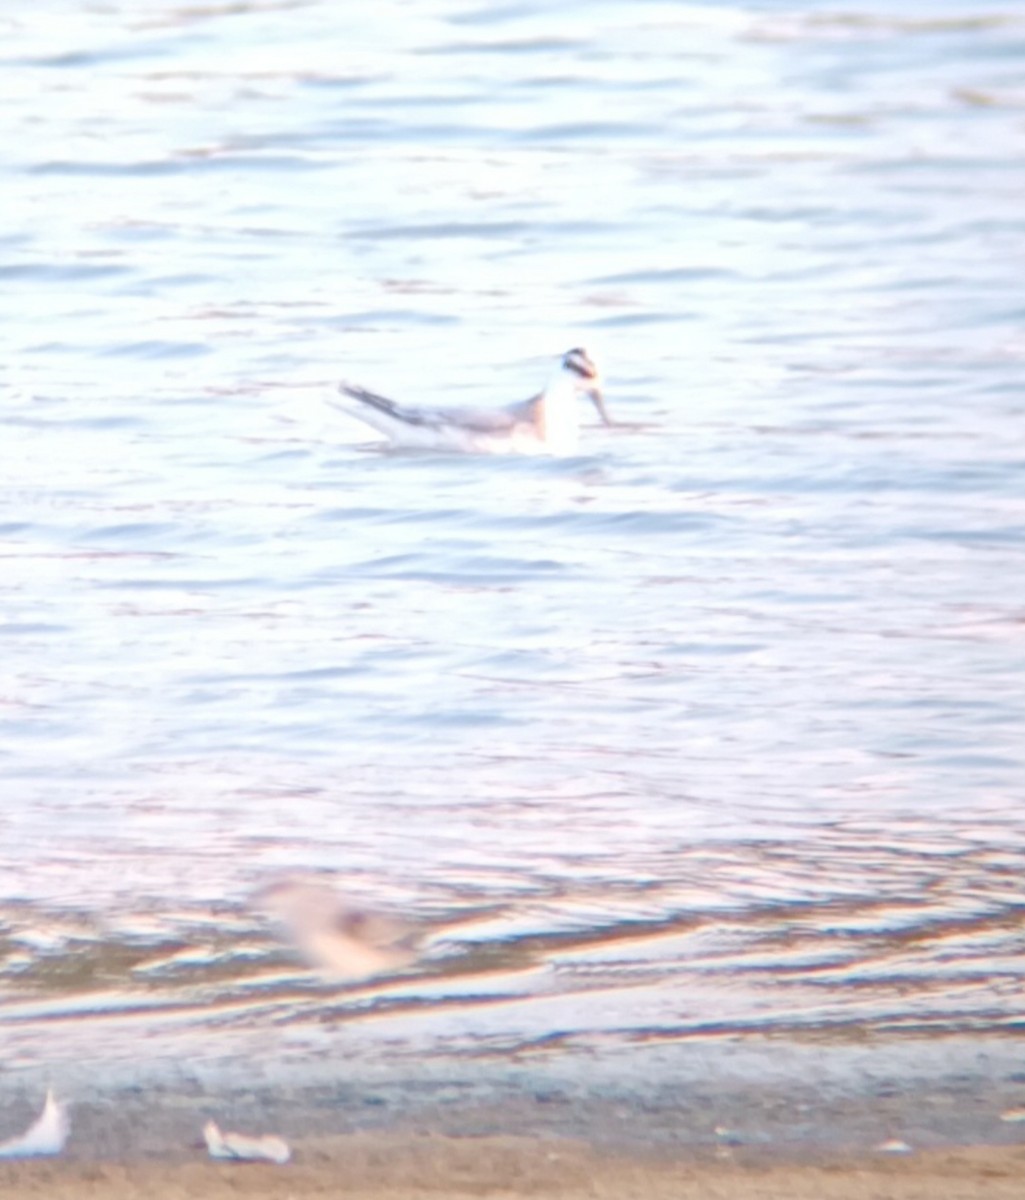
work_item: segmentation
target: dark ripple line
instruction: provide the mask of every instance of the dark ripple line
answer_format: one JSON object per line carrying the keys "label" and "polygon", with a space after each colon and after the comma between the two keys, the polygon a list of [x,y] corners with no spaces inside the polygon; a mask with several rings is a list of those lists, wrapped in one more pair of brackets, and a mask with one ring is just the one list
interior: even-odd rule
{"label": "dark ripple line", "polygon": [[154,160],[132,163],[104,162],[79,162],[68,160],[52,160],[31,165],[28,169],[28,174],[46,176],[86,176],[140,177],[202,173],[217,173],[235,170],[254,170],[271,172],[312,171],[328,169],[334,164],[322,163],[304,156],[279,154],[257,155],[224,154],[224,155],[171,160]]}
{"label": "dark ripple line", "polygon": [[738,272],[724,268],[700,267],[674,267],[672,268],[650,268],[590,278],[587,283],[593,285],[603,285],[632,283],[693,282],[708,279],[738,279]]}
{"label": "dark ripple line", "polygon": [[47,282],[64,282],[76,280],[88,280],[132,273],[128,266],[83,264],[23,263],[21,264],[0,264],[0,279],[14,280],[21,279],[29,279]]}

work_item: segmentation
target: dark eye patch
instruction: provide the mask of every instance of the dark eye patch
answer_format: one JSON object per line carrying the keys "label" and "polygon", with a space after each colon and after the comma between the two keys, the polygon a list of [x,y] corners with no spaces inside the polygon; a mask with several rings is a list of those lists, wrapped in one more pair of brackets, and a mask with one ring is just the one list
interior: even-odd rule
{"label": "dark eye patch", "polygon": [[567,353],[563,360],[564,368],[571,370],[585,379],[591,379],[596,377],[597,372],[586,351],[581,348],[574,348]]}

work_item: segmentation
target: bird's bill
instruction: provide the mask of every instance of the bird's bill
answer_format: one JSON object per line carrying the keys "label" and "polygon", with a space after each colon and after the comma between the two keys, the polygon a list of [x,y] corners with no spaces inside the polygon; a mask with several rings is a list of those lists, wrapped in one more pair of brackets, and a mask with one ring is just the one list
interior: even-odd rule
{"label": "bird's bill", "polygon": [[596,385],[587,389],[587,393],[593,402],[603,423],[607,426],[611,426],[613,423],[605,407],[603,395],[601,388]]}

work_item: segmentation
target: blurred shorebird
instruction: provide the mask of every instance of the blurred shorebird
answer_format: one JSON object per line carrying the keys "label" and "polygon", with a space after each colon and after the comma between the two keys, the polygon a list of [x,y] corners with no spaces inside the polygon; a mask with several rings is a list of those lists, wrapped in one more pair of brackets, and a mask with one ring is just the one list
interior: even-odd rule
{"label": "blurred shorebird", "polygon": [[577,397],[580,392],[590,397],[606,427],[613,425],[605,408],[599,371],[585,349],[575,347],[564,355],[544,391],[530,399],[494,409],[463,407],[427,408],[407,407],[355,385],[342,383],[338,390],[357,405],[344,405],[344,410],[388,437],[395,447],[484,453],[571,454],[576,450],[579,432]]}
{"label": "blurred shorebird", "polygon": [[352,980],[397,972],[417,959],[420,930],[393,917],[351,906],[331,887],[323,883],[300,879],[286,878],[266,885],[256,892],[252,901],[253,906],[275,918],[306,962],[326,978]]}

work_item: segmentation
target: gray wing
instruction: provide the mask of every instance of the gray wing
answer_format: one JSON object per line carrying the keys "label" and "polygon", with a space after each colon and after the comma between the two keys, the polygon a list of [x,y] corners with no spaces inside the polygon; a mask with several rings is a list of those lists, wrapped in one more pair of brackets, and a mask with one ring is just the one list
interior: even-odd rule
{"label": "gray wing", "polygon": [[493,409],[486,409],[462,407],[433,410],[434,414],[445,424],[456,425],[474,432],[489,433],[508,433],[521,423],[533,421],[534,407],[539,397],[535,397],[528,400]]}
{"label": "gray wing", "polygon": [[440,429],[453,426],[473,432],[488,433],[507,433],[518,424],[532,419],[534,407],[540,396],[497,409],[485,409],[465,407],[417,408],[402,405],[359,386],[342,383],[339,390],[345,395],[379,411],[398,421],[411,426]]}
{"label": "gray wing", "polygon": [[431,411],[402,406],[394,401],[359,386],[342,382],[339,386],[339,392],[400,422],[413,426],[436,426],[438,423]]}

